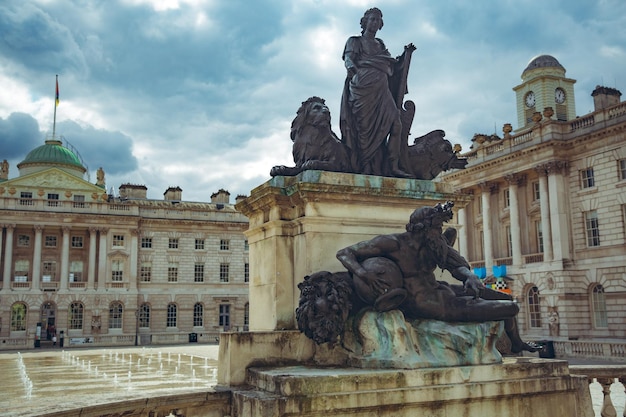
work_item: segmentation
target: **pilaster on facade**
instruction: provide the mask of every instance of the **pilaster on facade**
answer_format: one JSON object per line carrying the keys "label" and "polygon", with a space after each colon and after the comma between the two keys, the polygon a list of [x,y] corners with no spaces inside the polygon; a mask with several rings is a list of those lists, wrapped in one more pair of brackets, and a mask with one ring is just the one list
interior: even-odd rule
{"label": "pilaster on facade", "polygon": [[565,173],[568,167],[567,161],[554,160],[546,163],[546,170],[548,177],[548,192],[550,196],[550,221],[552,236],[552,244],[554,256],[554,260],[564,260],[571,259],[569,217],[569,212],[567,191]]}
{"label": "pilaster on facade", "polygon": [[550,202],[548,190],[547,168],[546,164],[540,164],[534,168],[538,175],[540,203],[541,229],[543,244],[544,261],[548,262],[553,260],[552,231],[550,216]]}
{"label": "pilaster on facade", "polygon": [[60,288],[62,291],[67,290],[69,277],[69,255],[70,237],[71,227],[67,226],[62,226],[62,240],[61,263],[60,284]]}
{"label": "pilaster on facade", "polygon": [[483,222],[483,240],[485,266],[488,272],[493,267],[494,263],[493,242],[491,202],[491,194],[497,193],[498,189],[497,183],[489,182],[483,182],[478,184],[482,192],[481,195]]}
{"label": "pilaster on facade", "polygon": [[4,224],[3,226],[6,230],[6,242],[4,256],[3,286],[6,289],[10,288],[11,282],[11,278],[13,259],[13,238],[14,230],[16,226],[15,224]]}

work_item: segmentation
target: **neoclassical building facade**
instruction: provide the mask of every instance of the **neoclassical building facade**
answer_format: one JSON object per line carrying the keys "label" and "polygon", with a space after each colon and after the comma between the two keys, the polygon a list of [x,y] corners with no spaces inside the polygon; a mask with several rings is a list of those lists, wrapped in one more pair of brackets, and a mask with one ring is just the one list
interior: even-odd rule
{"label": "neoclassical building facade", "polygon": [[565,69],[553,56],[543,55],[532,60],[522,74],[522,83],[513,88],[517,99],[518,128],[514,131],[511,124],[504,124],[503,137],[475,134],[471,151],[463,155],[469,160],[466,169],[447,173],[440,179],[453,185],[457,192],[472,196],[471,202],[459,209],[459,249],[479,274],[486,275],[488,280],[503,280],[521,305],[519,319],[524,335],[531,340],[554,340],[558,354],[588,353],[600,356],[623,356],[626,336],[626,193],[626,103],[620,100],[621,93],[616,89],[598,86],[592,93],[595,106],[593,113],[576,116],[574,97],[574,80],[565,77]]}
{"label": "neoclassical building facade", "polygon": [[18,165],[19,175],[10,178],[8,164],[3,163],[0,175],[0,349],[32,348],[49,342],[54,335],[68,347],[87,344],[102,346],[205,342],[214,342],[221,330],[246,330],[248,323],[248,245],[243,233],[248,227],[248,219],[235,210],[227,191],[220,190],[206,203],[184,202],[180,187],[171,187],[164,194],[164,200],[146,199],[147,188],[141,185],[125,184],[119,187],[119,197],[106,194],[104,172],[99,168],[95,185],[85,179],[86,168],[76,154],[55,137],[31,152]]}

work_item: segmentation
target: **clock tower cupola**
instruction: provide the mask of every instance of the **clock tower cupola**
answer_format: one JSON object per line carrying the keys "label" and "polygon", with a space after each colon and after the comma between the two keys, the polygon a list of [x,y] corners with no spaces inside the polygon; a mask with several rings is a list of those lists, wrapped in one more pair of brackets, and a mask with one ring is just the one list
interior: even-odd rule
{"label": "clock tower cupola", "polygon": [[576,118],[574,94],[574,85],[576,81],[565,77],[566,70],[555,58],[549,55],[541,55],[532,59],[521,75],[522,83],[513,88],[516,94],[518,129],[523,129],[533,123],[533,114],[537,112],[542,113],[545,108],[552,107],[555,120],[564,121]]}

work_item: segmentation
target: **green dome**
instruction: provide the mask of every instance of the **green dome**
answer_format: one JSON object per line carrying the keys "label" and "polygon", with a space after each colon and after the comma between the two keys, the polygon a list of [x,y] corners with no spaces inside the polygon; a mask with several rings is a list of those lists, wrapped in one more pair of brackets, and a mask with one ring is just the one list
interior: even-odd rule
{"label": "green dome", "polygon": [[79,158],[72,151],[67,148],[62,146],[61,142],[56,140],[48,140],[44,145],[40,146],[29,152],[25,159],[16,166],[19,168],[23,166],[32,164],[41,165],[67,165],[78,168],[84,172],[86,171]]}

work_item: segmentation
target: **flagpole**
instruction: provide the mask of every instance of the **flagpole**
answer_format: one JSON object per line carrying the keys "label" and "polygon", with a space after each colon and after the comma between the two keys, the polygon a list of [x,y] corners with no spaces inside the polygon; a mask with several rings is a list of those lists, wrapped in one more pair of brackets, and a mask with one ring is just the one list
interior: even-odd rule
{"label": "flagpole", "polygon": [[53,127],[52,140],[56,140],[55,136],[56,126],[56,112],[59,100],[58,79],[58,73],[56,76],[56,88],[55,92],[54,109]]}

